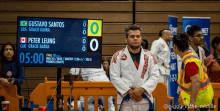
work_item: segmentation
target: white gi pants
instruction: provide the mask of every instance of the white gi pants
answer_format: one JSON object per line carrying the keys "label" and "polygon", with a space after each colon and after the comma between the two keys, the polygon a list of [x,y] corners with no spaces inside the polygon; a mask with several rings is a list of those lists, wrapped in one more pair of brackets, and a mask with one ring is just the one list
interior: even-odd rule
{"label": "white gi pants", "polygon": [[[129,99],[129,102],[125,100],[122,105],[121,107],[121,111],[148,111],[149,109],[149,103],[139,103],[131,99]],[[119,103],[117,107],[118,109],[118,111],[119,111],[120,105]]]}

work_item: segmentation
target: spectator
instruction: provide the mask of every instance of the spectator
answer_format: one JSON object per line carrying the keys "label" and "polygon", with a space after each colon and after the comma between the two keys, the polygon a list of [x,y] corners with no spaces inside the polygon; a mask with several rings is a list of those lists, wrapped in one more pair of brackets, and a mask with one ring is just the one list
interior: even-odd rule
{"label": "spectator", "polygon": [[220,36],[218,36],[214,38],[211,43],[213,50],[214,48],[214,53],[209,56],[205,59],[205,65],[207,68],[207,72],[209,76],[211,82],[220,82]]}

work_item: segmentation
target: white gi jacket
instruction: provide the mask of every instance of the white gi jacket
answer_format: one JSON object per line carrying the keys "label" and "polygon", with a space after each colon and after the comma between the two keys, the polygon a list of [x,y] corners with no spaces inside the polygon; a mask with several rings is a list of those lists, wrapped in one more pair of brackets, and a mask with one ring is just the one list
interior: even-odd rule
{"label": "white gi jacket", "polygon": [[[126,48],[119,51],[114,54],[111,61],[110,70],[110,75],[111,81],[112,83],[120,94],[118,94],[117,99],[117,104],[120,104],[122,100],[127,94],[126,92],[130,89],[129,86],[141,88],[140,87],[144,88],[147,92],[147,94],[145,91],[145,93],[153,104],[153,100],[152,93],[156,87],[159,79],[159,75],[158,66],[157,62],[153,54],[150,53],[150,51],[141,49],[140,61],[138,71],[133,61],[129,52],[128,48],[126,46]],[[148,101],[144,99],[137,103],[148,103]]]}
{"label": "white gi jacket", "polygon": [[158,63],[158,68],[160,72],[161,75],[170,75],[170,68],[169,64],[170,62],[170,49],[167,43],[160,37],[160,38],[154,41],[153,42],[151,46],[151,48],[150,52],[155,56]]}
{"label": "white gi jacket", "polygon": [[106,73],[103,68],[102,64],[101,63],[101,68],[71,68],[70,73],[72,75],[79,75],[80,72],[81,74],[81,75],[84,81],[109,81],[108,76],[107,78]]}
{"label": "white gi jacket", "polygon": [[[202,47],[198,46],[199,54],[200,57],[199,57],[203,64],[204,64],[204,59],[206,58],[204,49]],[[193,48],[189,45],[189,50],[193,52],[197,57],[198,55]]]}

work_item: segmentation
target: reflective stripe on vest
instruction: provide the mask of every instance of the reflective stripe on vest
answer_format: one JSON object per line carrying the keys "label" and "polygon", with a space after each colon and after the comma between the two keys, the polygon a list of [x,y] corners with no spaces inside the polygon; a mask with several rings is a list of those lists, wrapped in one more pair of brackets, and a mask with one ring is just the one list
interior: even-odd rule
{"label": "reflective stripe on vest", "polygon": [[[210,84],[210,80],[208,78],[207,81],[201,84],[200,83],[199,89],[201,89],[207,86],[208,84],[209,82]],[[181,89],[185,90],[183,91],[191,92],[191,87],[189,88],[185,88],[180,85],[179,85]]]}
{"label": "reflective stripe on vest", "polygon": [[[181,89],[189,93],[190,91],[191,93],[191,82],[190,85],[183,87],[185,86],[181,86],[185,83],[183,83],[184,69],[184,65],[186,61],[187,60],[191,58],[201,60],[195,55],[190,55],[185,58],[184,59],[182,63],[181,72],[182,70],[181,76],[179,80],[179,84],[180,82],[179,86]],[[202,89],[206,87],[210,82],[210,81],[206,75],[207,75],[205,70],[203,67],[203,72],[204,70],[202,80],[200,80],[200,84],[201,83],[199,87],[199,89]],[[190,88],[185,88],[188,87]]]}

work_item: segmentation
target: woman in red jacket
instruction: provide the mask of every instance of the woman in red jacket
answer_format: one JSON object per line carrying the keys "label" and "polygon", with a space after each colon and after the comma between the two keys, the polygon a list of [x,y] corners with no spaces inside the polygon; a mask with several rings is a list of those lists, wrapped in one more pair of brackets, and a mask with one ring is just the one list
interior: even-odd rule
{"label": "woman in red jacket", "polygon": [[205,59],[205,65],[207,68],[207,72],[211,82],[220,82],[220,36],[218,36],[213,39],[211,44],[213,49],[214,49],[214,54],[212,54]]}

